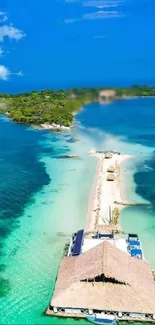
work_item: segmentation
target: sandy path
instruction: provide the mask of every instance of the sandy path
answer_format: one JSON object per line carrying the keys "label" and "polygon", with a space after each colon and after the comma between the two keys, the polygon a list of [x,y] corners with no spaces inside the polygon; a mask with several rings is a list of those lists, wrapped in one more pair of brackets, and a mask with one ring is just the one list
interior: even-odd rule
{"label": "sandy path", "polygon": [[[86,226],[86,230],[95,230],[96,226],[109,225],[111,218],[111,213],[114,207],[114,201],[121,201],[121,193],[120,170],[121,163],[125,160],[131,158],[130,156],[121,154],[113,154],[112,158],[108,159],[105,159],[105,154],[93,154],[98,160],[96,173],[88,206],[88,210]],[[107,177],[109,173],[107,171],[110,166],[113,166],[115,169],[115,181],[107,181]]]}

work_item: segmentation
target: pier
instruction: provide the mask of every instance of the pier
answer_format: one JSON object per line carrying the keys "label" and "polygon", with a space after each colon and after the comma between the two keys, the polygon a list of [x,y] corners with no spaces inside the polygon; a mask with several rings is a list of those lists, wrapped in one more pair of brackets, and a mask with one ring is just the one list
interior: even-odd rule
{"label": "pier", "polygon": [[128,234],[101,233],[99,232],[87,239],[82,230],[73,235],[70,247],[69,246],[68,256],[63,258],[60,266],[55,289],[50,305],[46,311],[47,315],[64,317],[87,318],[94,313],[114,316],[116,319],[121,320],[148,322],[155,322],[155,300],[154,281],[151,267],[143,260],[143,256],[139,254],[141,245],[137,234]]}
{"label": "pier", "polygon": [[119,220],[119,214],[122,206],[143,205],[147,204],[123,201],[121,197],[120,182],[120,166],[122,162],[131,157],[112,152],[91,152],[97,159],[97,166],[96,173],[88,206],[88,211],[85,229],[81,229],[72,235],[69,245],[66,248],[66,256],[64,256],[60,265],[55,288],[54,293],[49,306],[46,311],[46,314],[52,316],[82,318],[91,319],[108,317],[112,319],[124,321],[134,321],[155,323],[155,274],[151,269],[150,265],[145,261],[142,246],[139,237],[135,234],[126,234],[120,229]]}
{"label": "pier", "polygon": [[150,206],[150,203],[136,202],[125,201],[121,201],[117,202],[119,201],[114,201],[114,204],[124,206]]}

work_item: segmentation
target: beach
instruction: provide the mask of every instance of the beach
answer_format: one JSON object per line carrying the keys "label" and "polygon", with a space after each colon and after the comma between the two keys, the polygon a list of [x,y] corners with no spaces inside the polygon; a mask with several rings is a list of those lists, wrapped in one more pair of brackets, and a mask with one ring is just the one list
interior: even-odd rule
{"label": "beach", "polygon": [[[44,313],[50,300],[54,287],[59,265],[62,257],[65,244],[73,232],[84,228],[89,229],[93,227],[86,220],[86,215],[91,219],[91,215],[87,212],[92,210],[95,182],[98,169],[95,167],[100,166],[100,159],[88,155],[89,149],[102,150],[115,150],[135,159],[124,159],[121,163],[121,173],[120,178],[121,200],[128,200],[132,202],[151,202],[153,206],[139,207],[127,207],[121,210],[119,221],[122,231],[129,233],[137,233],[141,240],[145,258],[155,269],[155,259],[154,255],[155,245],[155,212],[153,200],[154,196],[154,163],[153,156],[155,135],[153,118],[154,110],[154,99],[135,99],[103,105],[95,104],[86,106],[76,117],[76,127],[70,132],[61,133],[40,131],[12,123],[9,119],[2,117],[0,132],[2,137],[0,154],[1,168],[1,190],[0,197],[2,221],[2,228],[5,236],[2,240],[2,264],[6,265],[2,275],[4,279],[2,283],[4,292],[2,299],[2,307],[1,320],[2,324],[62,324],[62,319],[46,317]],[[61,155],[79,155],[80,159],[58,159]],[[85,324],[85,321],[75,321],[66,319],[63,324]],[[103,226],[102,215],[100,228],[108,231],[112,225]],[[57,236],[60,232],[67,236]],[[106,187],[106,193],[108,185],[114,187],[110,182]],[[106,162],[112,165],[111,159]],[[3,210],[6,213],[3,218]]]}
{"label": "beach", "polygon": [[132,156],[118,153],[112,153],[107,159],[105,153],[90,152],[90,155],[97,159],[97,165],[96,172],[92,189],[90,197],[88,204],[88,211],[86,221],[86,231],[93,231],[99,228],[102,228],[112,223],[112,214],[115,208],[119,209],[119,212],[123,208],[122,203],[123,199],[121,195],[123,191],[122,187],[123,183],[120,177],[120,171],[122,163],[127,160],[132,158]]}

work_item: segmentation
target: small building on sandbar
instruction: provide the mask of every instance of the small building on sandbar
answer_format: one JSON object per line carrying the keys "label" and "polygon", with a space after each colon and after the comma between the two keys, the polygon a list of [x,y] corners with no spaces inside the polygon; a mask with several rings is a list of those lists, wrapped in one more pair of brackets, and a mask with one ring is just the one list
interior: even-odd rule
{"label": "small building on sandbar", "polygon": [[115,176],[112,172],[111,174],[108,174],[107,177],[107,181],[115,181]]}
{"label": "small building on sandbar", "polygon": [[111,159],[113,157],[113,153],[111,152],[106,152],[105,155],[105,159]]}
{"label": "small building on sandbar", "polygon": [[106,90],[101,90],[99,93],[99,99],[105,101],[112,100],[116,95],[116,91],[113,89],[104,89]]}
{"label": "small building on sandbar", "polygon": [[113,166],[109,166],[109,168],[107,170],[108,173],[115,173],[115,167]]}
{"label": "small building on sandbar", "polygon": [[[109,238],[105,236],[105,241],[98,237],[91,240],[101,240],[95,246],[87,250],[83,253],[78,251],[76,256],[72,255],[63,258],[59,270],[56,284],[54,294],[49,307],[46,312],[47,315],[65,317],[84,318],[89,319],[91,315],[104,315],[108,317],[114,317],[118,320],[125,320],[129,321],[134,320],[141,321],[155,322],[155,289],[152,271],[150,265],[141,258],[136,258],[113,245],[111,241],[115,239],[113,233]],[[133,249],[133,245],[139,245],[138,237],[130,235],[128,239]],[[81,239],[84,234],[80,233],[78,240],[82,244]]]}

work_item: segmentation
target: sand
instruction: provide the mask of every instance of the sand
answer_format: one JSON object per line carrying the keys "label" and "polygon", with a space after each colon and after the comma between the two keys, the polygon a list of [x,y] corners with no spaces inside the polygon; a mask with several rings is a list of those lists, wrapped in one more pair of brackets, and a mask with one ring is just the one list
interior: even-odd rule
{"label": "sand", "polygon": [[[110,159],[106,159],[104,153],[97,153],[93,152],[95,153],[90,153],[98,160],[96,173],[88,205],[88,210],[85,231],[94,231],[98,227],[102,226],[106,226],[110,224],[112,217],[112,212],[115,206],[118,206],[113,202],[122,202],[123,200],[121,196],[122,190],[122,181],[120,178],[120,167],[122,163],[126,160],[131,158],[131,156],[122,154],[114,153]],[[107,178],[109,174],[113,174],[115,177],[115,181],[108,181]],[[109,173],[108,170],[110,166],[114,166],[114,173]],[[123,207],[121,206],[118,208],[120,209]]]}

